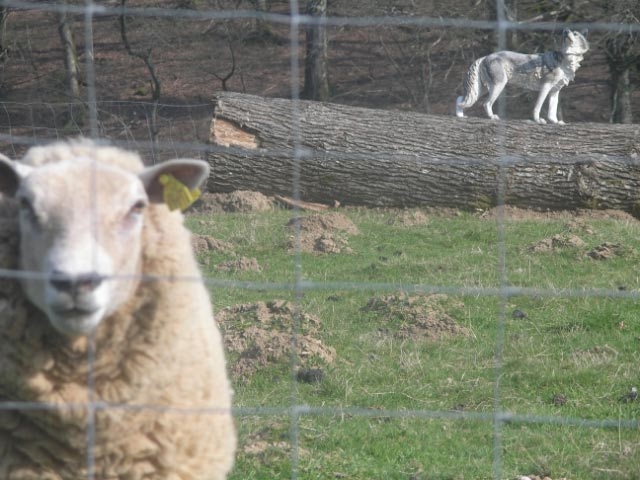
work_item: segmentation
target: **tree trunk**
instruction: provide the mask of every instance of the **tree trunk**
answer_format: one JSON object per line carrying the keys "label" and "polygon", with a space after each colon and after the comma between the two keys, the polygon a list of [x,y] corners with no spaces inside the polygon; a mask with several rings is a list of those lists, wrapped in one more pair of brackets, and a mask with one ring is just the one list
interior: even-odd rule
{"label": "tree trunk", "polygon": [[538,125],[528,121],[497,122],[483,119],[377,110],[300,100],[298,107],[301,145],[294,150],[292,126],[292,101],[222,92],[214,97],[215,106],[210,142],[220,147],[208,157],[213,171],[208,184],[209,191],[256,190],[268,195],[291,195],[294,179],[298,181],[300,199],[304,201],[373,206],[436,206],[466,209],[487,208],[502,202],[525,208],[547,209],[614,208],[636,213],[640,206],[640,126],[599,124]]}
{"label": "tree trunk", "polygon": [[9,50],[7,46],[5,36],[6,32],[7,22],[9,11],[7,6],[0,6],[0,62],[6,61],[8,57]]}
{"label": "tree trunk", "polygon": [[80,89],[79,76],[80,69],[79,69],[76,49],[71,27],[65,10],[63,8],[58,15],[58,29],[64,52],[65,67],[67,75],[67,82],[71,98],[75,101],[79,99],[81,95]]}
{"label": "tree trunk", "polygon": [[268,13],[268,6],[266,0],[251,0],[257,12],[260,12],[260,14],[255,20],[255,33],[258,38],[264,38],[262,39],[270,38],[274,36],[270,24],[263,18],[263,14]]}
{"label": "tree trunk", "polygon": [[152,87],[152,103],[151,110],[147,117],[151,136],[153,164],[156,160],[156,150],[160,128],[158,124],[158,113],[159,103],[161,96],[162,83],[158,75],[156,66],[152,59],[153,47],[150,47],[145,50],[134,50],[129,41],[127,27],[127,20],[124,11],[127,0],[121,0],[122,12],[119,18],[121,38],[126,51],[132,57],[141,59],[144,63],[149,73]]}
{"label": "tree trunk", "polygon": [[323,22],[326,20],[327,8],[327,0],[308,0],[307,13],[319,21],[319,24],[307,26],[306,34],[305,80],[303,93],[303,97],[310,100],[325,101],[329,101],[329,87],[327,67],[327,43],[326,26]]}
{"label": "tree trunk", "polygon": [[[609,69],[612,106],[610,119],[612,123],[623,123],[628,124],[632,123],[632,112],[631,95],[633,87],[630,81],[630,70],[637,64],[639,57],[636,52],[636,47],[638,35],[633,32],[610,32],[604,43],[604,51]],[[626,17],[626,12],[621,21],[632,23],[638,22],[636,17]],[[622,1],[615,5],[615,9],[622,9],[626,6]]]}
{"label": "tree trunk", "polygon": [[616,123],[631,124],[633,121],[631,102],[631,91],[632,89],[630,81],[629,68],[621,70],[610,69],[612,87],[612,105],[611,122]]}

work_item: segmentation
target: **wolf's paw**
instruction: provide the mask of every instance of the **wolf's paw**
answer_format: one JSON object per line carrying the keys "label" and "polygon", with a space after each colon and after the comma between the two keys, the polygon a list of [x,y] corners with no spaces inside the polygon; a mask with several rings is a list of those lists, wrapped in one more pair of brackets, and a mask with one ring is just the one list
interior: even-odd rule
{"label": "wolf's paw", "polygon": [[500,120],[500,117],[499,116],[495,114],[492,114],[488,117],[492,120]]}
{"label": "wolf's paw", "polygon": [[541,118],[536,118],[538,119],[534,119],[535,122],[541,125],[543,125],[547,123],[546,120],[545,120]]}

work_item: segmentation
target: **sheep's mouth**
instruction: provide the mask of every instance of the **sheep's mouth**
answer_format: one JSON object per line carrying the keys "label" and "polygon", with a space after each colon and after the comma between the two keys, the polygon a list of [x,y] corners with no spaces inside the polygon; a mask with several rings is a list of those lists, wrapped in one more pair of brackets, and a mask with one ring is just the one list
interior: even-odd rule
{"label": "sheep's mouth", "polygon": [[102,318],[103,314],[102,309],[98,308],[93,309],[89,309],[77,307],[63,308],[52,308],[49,315],[49,319],[54,328],[64,334],[73,336],[90,334],[97,326]]}
{"label": "sheep's mouth", "polygon": [[52,312],[56,315],[60,317],[69,318],[74,318],[90,316],[97,312],[99,310],[96,308],[84,308],[75,306],[73,307],[53,307]]}

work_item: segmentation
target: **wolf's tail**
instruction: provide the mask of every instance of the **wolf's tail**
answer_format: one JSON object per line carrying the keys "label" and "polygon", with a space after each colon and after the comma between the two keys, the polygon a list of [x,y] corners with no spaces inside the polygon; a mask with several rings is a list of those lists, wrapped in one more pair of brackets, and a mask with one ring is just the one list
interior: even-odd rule
{"label": "wolf's tail", "polygon": [[463,110],[470,107],[475,104],[479,97],[481,92],[481,84],[480,71],[481,65],[485,58],[483,57],[476,60],[469,68],[466,75],[464,83],[464,96],[457,97],[456,104],[456,116],[460,117],[464,116]]}

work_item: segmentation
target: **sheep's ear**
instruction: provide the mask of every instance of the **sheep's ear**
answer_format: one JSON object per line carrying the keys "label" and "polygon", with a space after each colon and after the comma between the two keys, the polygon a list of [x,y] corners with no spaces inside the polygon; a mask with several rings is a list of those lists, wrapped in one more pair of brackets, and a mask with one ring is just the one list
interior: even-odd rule
{"label": "sheep's ear", "polygon": [[200,160],[188,159],[178,159],[161,163],[147,168],[140,173],[139,177],[145,188],[150,201],[158,203],[163,202],[165,198],[164,193],[165,184],[161,179],[162,176],[167,175],[173,178],[185,186],[190,190],[195,190],[207,180],[210,170],[208,163]]}
{"label": "sheep's ear", "polygon": [[15,194],[19,187],[22,180],[32,171],[32,167],[13,161],[4,155],[0,154],[0,193],[11,196]]}

